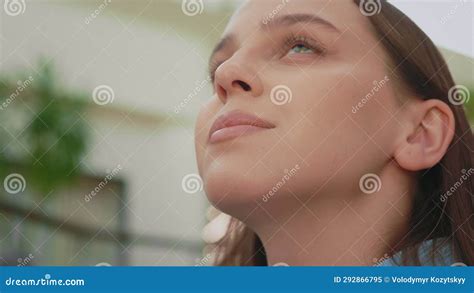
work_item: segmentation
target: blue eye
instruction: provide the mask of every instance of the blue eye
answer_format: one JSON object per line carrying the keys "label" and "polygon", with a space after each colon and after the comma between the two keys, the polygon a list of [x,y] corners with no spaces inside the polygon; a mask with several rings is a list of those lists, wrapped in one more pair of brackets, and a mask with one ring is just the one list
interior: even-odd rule
{"label": "blue eye", "polygon": [[311,55],[309,54],[318,55],[325,55],[326,49],[324,45],[318,41],[314,39],[303,36],[291,35],[284,40],[283,55],[302,54]]}
{"label": "blue eye", "polygon": [[304,44],[298,44],[296,45],[295,45],[290,49],[290,53],[299,53],[303,54],[314,53],[314,50],[306,45]]}

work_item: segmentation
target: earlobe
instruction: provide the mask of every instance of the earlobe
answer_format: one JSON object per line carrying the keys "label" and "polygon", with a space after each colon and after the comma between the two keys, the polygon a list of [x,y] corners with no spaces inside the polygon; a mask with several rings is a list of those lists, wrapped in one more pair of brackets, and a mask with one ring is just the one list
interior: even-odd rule
{"label": "earlobe", "polygon": [[410,171],[417,171],[430,168],[438,163],[445,154],[453,138],[455,126],[453,113],[447,104],[439,100],[433,99],[416,103],[409,118],[410,122],[410,127],[408,127],[403,139],[395,151],[394,157],[398,164],[403,168]]}

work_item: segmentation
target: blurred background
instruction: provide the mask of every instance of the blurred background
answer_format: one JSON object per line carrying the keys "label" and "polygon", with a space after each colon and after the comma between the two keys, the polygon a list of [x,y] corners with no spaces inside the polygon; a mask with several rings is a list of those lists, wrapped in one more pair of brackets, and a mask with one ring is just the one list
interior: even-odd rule
{"label": "blurred background", "polygon": [[[200,105],[212,96],[207,73],[207,60],[238,1],[200,0],[78,0],[74,1],[44,0],[1,0],[0,27],[0,265],[211,265],[212,258],[208,244],[216,241],[225,231],[227,218],[210,208],[203,192],[195,161],[193,134],[194,122]],[[454,1],[431,1],[430,14],[419,8],[428,1],[393,1],[419,24],[441,48],[458,83],[464,90],[464,104],[474,122],[474,105],[469,100],[474,90],[473,29],[473,2]]]}

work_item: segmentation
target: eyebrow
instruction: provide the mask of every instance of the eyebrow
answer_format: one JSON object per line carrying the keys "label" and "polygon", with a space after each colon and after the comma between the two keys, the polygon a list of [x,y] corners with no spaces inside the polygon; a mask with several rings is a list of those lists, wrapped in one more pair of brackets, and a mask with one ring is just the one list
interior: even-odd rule
{"label": "eyebrow", "polygon": [[211,55],[210,60],[212,60],[214,55],[218,52],[229,46],[229,45],[235,41],[235,38],[233,34],[229,34],[220,40],[213,50]]}
{"label": "eyebrow", "polygon": [[[275,29],[279,27],[289,26],[294,25],[300,23],[308,23],[322,25],[336,32],[340,33],[340,30],[331,23],[317,15],[311,14],[297,13],[299,14],[288,14],[281,16],[275,18],[268,22],[261,22],[261,29]],[[217,53],[225,49],[233,43],[235,42],[235,37],[233,34],[229,34],[221,39],[217,44],[213,50],[209,59],[209,63],[211,63]]]}
{"label": "eyebrow", "polygon": [[340,33],[340,30],[333,25],[332,23],[317,15],[311,14],[297,13],[299,14],[288,14],[274,18],[274,19],[268,22],[262,22],[261,25],[262,29],[269,28],[275,28],[283,26],[288,26],[293,25],[299,23],[308,23],[317,24],[325,26],[330,29]]}

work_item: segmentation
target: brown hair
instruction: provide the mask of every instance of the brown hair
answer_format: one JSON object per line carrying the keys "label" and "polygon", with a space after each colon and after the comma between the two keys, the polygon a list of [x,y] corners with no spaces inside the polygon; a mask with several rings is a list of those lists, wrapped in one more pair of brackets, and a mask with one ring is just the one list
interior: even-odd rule
{"label": "brown hair", "polygon": [[[409,230],[397,246],[397,250],[404,250],[402,257],[404,265],[420,265],[418,247],[423,241],[431,239],[442,239],[451,241],[453,255],[467,265],[474,265],[474,224],[473,181],[464,173],[473,171],[471,154],[474,149],[472,132],[462,106],[457,103],[451,103],[448,94],[456,95],[452,90],[456,85],[444,59],[429,37],[413,22],[405,15],[385,0],[380,0],[380,12],[368,17],[375,33],[390,59],[402,84],[423,99],[438,99],[446,103],[454,113],[455,125],[454,138],[442,160],[432,168],[419,172],[417,191],[414,196]],[[217,245],[217,265],[246,265],[261,266],[267,265],[267,261],[262,243],[257,235],[237,219],[231,219],[226,236]],[[439,243],[435,243],[431,252],[433,257]],[[356,5],[364,4],[364,0],[353,0]],[[466,178],[459,187],[459,185],[460,178]]]}

